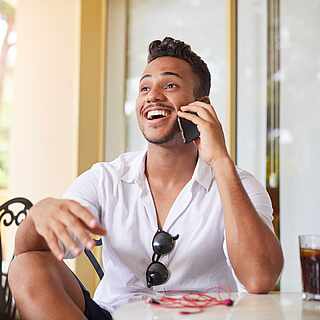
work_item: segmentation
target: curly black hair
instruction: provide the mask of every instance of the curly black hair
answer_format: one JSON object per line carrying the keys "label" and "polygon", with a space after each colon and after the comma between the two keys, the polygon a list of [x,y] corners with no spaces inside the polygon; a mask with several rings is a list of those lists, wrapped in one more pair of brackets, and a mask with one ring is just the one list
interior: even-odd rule
{"label": "curly black hair", "polygon": [[167,56],[174,57],[181,59],[189,63],[194,73],[198,77],[199,81],[199,85],[195,89],[194,95],[197,98],[205,96],[209,96],[211,85],[211,76],[206,63],[196,53],[192,51],[190,46],[182,41],[174,39],[170,37],[166,37],[162,40],[155,40],[150,43],[149,48],[149,52],[147,60],[148,64],[149,63],[159,57]]}

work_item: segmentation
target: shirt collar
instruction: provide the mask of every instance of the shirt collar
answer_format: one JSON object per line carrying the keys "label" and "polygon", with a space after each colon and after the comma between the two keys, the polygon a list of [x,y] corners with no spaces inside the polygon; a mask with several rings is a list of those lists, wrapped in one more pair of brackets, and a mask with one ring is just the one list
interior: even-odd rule
{"label": "shirt collar", "polygon": [[[140,185],[144,183],[145,179],[145,162],[146,158],[147,150],[145,150],[138,155],[130,164],[126,169],[125,167],[122,175],[120,179],[128,183],[137,183]],[[214,174],[210,166],[206,165],[208,164],[199,157],[191,180],[195,181],[205,188],[207,192],[211,185],[214,178]]]}
{"label": "shirt collar", "polygon": [[147,150],[140,152],[136,158],[134,158],[126,168],[125,167],[121,176],[121,180],[126,182],[129,183],[137,183],[139,184],[145,181],[145,164],[146,154]]}

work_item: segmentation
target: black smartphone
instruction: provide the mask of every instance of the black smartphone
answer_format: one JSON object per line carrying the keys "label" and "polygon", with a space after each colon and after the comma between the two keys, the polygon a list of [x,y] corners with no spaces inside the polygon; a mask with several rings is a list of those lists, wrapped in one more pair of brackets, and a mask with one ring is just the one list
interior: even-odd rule
{"label": "black smartphone", "polygon": [[[177,118],[180,130],[182,135],[183,141],[185,143],[189,143],[196,139],[196,138],[200,137],[200,133],[197,127],[194,123],[189,120],[179,117]],[[189,113],[195,114],[197,114],[193,112],[191,112]]]}
{"label": "black smartphone", "polygon": [[[184,143],[189,143],[196,139],[200,137],[200,133],[196,125],[192,122],[186,119],[180,117],[179,116],[177,120],[181,132]],[[204,102],[210,104],[210,102],[209,97],[203,97],[199,99],[196,100],[199,101]],[[189,113],[193,114],[197,113],[191,112]]]}

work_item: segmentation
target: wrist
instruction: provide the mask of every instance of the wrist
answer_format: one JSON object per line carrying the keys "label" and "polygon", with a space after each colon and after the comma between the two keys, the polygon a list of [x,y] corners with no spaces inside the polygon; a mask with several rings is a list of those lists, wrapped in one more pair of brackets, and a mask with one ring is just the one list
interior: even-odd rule
{"label": "wrist", "polygon": [[39,233],[36,226],[37,216],[36,218],[37,213],[37,211],[36,213],[37,207],[36,209],[34,205],[33,207],[31,207],[25,220],[26,221],[28,221],[29,228],[33,230],[38,234],[40,234]]}
{"label": "wrist", "polygon": [[233,177],[237,176],[237,170],[233,160],[228,156],[229,157],[220,158],[214,161],[211,166],[214,176],[217,181],[218,184],[223,181],[228,180]]}
{"label": "wrist", "polygon": [[31,222],[34,226],[34,206],[29,209],[28,214],[26,218],[29,218],[30,224]]}
{"label": "wrist", "polygon": [[231,159],[229,155],[225,155],[225,156],[212,160],[211,161],[209,164],[210,167],[215,171],[222,169],[226,169],[226,167],[235,167],[234,161]]}

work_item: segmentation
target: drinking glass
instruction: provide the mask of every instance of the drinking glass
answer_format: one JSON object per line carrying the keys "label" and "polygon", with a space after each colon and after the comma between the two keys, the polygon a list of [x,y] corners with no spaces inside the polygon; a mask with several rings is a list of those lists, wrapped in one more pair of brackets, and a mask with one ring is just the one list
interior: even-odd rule
{"label": "drinking glass", "polygon": [[302,275],[303,295],[304,300],[320,300],[320,235],[300,235],[299,238],[300,253],[301,269]]}

